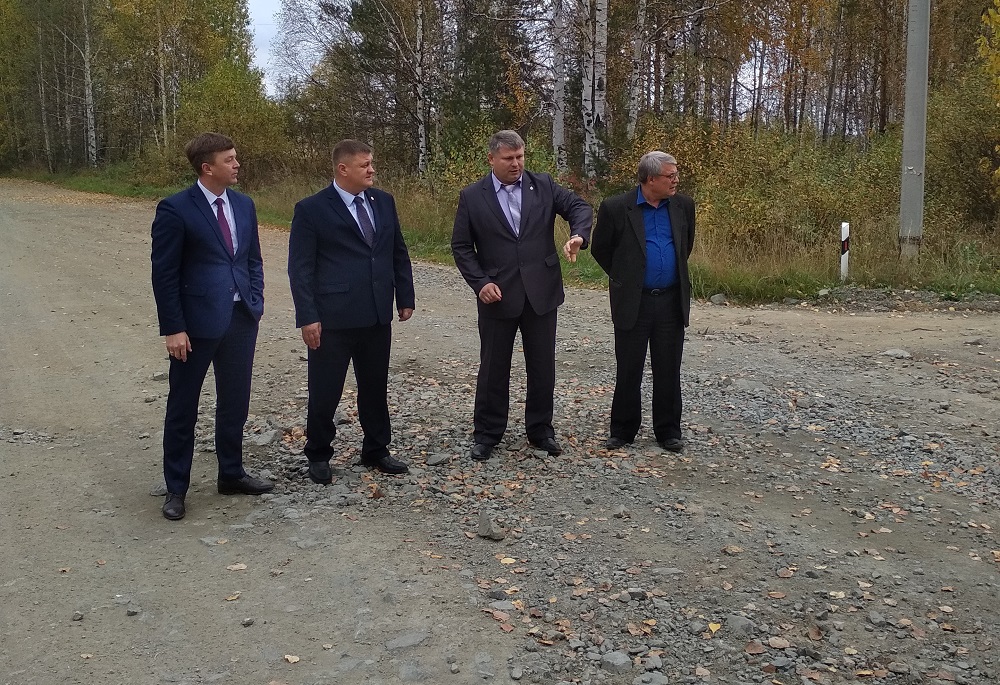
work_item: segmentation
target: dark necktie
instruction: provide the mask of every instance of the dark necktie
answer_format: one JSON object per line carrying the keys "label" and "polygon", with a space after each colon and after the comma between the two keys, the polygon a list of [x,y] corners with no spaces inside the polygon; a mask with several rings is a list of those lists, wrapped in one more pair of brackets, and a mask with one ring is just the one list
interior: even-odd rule
{"label": "dark necktie", "polygon": [[231,255],[234,254],[234,248],[230,225],[226,217],[223,209],[225,202],[222,198],[217,198],[214,203],[217,207],[217,217],[222,235],[225,243]]}
{"label": "dark necktie", "polygon": [[355,197],[354,202],[357,210],[358,220],[361,227],[364,239],[369,246],[373,245],[375,234],[375,228],[361,197]]}

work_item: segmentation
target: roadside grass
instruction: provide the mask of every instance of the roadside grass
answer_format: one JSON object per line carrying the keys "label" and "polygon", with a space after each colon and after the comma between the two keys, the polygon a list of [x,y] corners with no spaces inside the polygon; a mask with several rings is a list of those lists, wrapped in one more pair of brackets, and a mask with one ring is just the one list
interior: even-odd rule
{"label": "roadside grass", "polygon": [[[813,297],[821,289],[840,285],[840,223],[824,228],[777,225],[771,230],[733,234],[727,230],[727,219],[713,226],[713,212],[708,211],[709,219],[700,221],[691,262],[692,295],[703,299],[720,292],[734,303],[751,304]],[[864,218],[852,224],[849,283],[863,287],[924,289],[934,291],[949,299],[959,300],[977,293],[1000,293],[1000,231],[962,226],[929,212],[919,258],[911,262],[899,260],[897,239],[898,225],[894,207],[885,207],[879,216]],[[392,193],[412,258],[443,264],[452,264],[450,240],[458,189],[444,188],[413,178],[389,179],[380,186]],[[186,186],[146,183],[131,165],[119,164],[96,170],[62,174],[23,171],[14,176],[76,190],[157,200]],[[280,182],[251,190],[261,222],[288,229],[296,201],[327,186],[326,180],[288,177]],[[562,263],[566,283],[578,287],[606,288],[607,279],[588,251],[583,251],[575,264]],[[556,228],[556,243],[559,250],[568,237],[568,227],[560,218]]]}
{"label": "roadside grass", "polygon": [[116,164],[93,170],[82,170],[69,173],[58,173],[52,174],[37,170],[24,170],[16,172],[8,172],[10,176],[59,186],[67,189],[127,197],[154,199],[167,196],[183,188],[183,185],[160,185],[147,182],[136,173],[133,164]]}

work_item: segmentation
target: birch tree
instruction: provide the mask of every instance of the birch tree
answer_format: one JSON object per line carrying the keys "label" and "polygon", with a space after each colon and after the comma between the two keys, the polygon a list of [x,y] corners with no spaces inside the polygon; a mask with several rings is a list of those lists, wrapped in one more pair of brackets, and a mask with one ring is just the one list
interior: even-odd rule
{"label": "birch tree", "polygon": [[583,44],[582,110],[583,114],[584,148],[584,173],[591,178],[596,175],[598,167],[604,158],[603,146],[606,121],[608,25],[608,0],[589,0],[589,12],[585,14]]}

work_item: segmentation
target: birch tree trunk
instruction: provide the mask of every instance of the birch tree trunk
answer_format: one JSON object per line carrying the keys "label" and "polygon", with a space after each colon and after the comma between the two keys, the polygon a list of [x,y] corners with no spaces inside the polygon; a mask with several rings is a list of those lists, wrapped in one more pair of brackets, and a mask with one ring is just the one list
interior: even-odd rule
{"label": "birch tree trunk", "polygon": [[427,102],[425,78],[426,43],[425,28],[425,17],[423,0],[417,0],[416,14],[414,68],[415,82],[415,102],[417,125],[418,159],[417,166],[418,172],[421,176],[426,172],[429,159],[429,151],[427,127]]}
{"label": "birch tree trunk", "polygon": [[627,137],[630,142],[634,139],[640,110],[642,91],[643,74],[648,73],[648,68],[643,59],[643,54],[645,47],[645,39],[644,35],[646,20],[647,0],[638,0],[636,23],[633,32],[631,43],[631,59],[628,89]]}
{"label": "birch tree trunk", "polygon": [[840,47],[844,14],[844,6],[842,1],[839,5],[839,12],[837,26],[833,36],[834,43],[832,53],[830,71],[828,77],[828,82],[823,123],[822,139],[825,143],[829,136],[832,124],[833,102],[836,82],[838,74],[838,67]]}
{"label": "birch tree trunk", "polygon": [[43,147],[47,169],[50,174],[54,172],[53,157],[53,153],[51,143],[51,137],[49,128],[48,107],[46,99],[45,81],[40,62],[39,67],[39,77],[38,82],[41,123],[43,138]]}
{"label": "birch tree trunk", "polygon": [[160,90],[160,114],[162,130],[162,149],[166,150],[168,145],[167,86],[165,44],[166,37],[162,27],[162,20],[159,8],[157,11],[157,28],[158,44],[157,48],[158,66],[158,74]]}
{"label": "birch tree trunk", "polygon": [[585,44],[584,59],[583,107],[584,141],[584,164],[586,176],[591,178],[596,175],[597,164],[603,157],[601,134],[606,124],[606,81],[608,26],[608,0],[595,0],[590,8],[592,13],[588,18],[584,35]]}
{"label": "birch tree trunk", "polygon": [[83,20],[84,44],[81,52],[83,64],[84,88],[84,107],[86,139],[86,155],[88,166],[97,167],[97,148],[95,107],[93,90],[91,38],[86,0],[82,0],[81,5]]}
{"label": "birch tree trunk", "polygon": [[567,55],[569,48],[569,13],[568,2],[564,1],[555,3],[553,22],[554,29],[553,62],[553,104],[552,145],[556,160],[556,168],[559,173],[565,173],[568,169],[568,158],[565,133],[567,102],[566,86],[567,82]]}

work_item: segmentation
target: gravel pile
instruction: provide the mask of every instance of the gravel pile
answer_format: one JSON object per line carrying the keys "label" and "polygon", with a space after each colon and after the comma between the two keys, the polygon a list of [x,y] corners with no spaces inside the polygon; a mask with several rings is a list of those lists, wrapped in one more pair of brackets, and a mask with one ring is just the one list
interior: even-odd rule
{"label": "gravel pile", "polygon": [[[568,305],[560,322],[555,430],[566,453],[556,459],[531,448],[523,438],[523,372],[515,362],[511,418],[506,440],[486,464],[468,459],[476,363],[474,323],[459,332],[442,325],[441,335],[466,335],[466,346],[443,345],[433,360],[409,355],[395,361],[389,389],[396,455],[410,462],[411,473],[393,478],[356,467],[361,439],[352,391],[346,391],[338,419],[333,485],[319,487],[307,480],[304,456],[305,367],[258,369],[270,411],[251,417],[246,439],[252,467],[277,481],[276,493],[262,497],[261,518],[293,523],[341,516],[390,520],[422,540],[429,565],[447,568],[477,607],[469,621],[489,622],[522,640],[503,673],[478,673],[485,680],[543,683],[906,683],[927,682],[994,683],[999,680],[997,546],[992,527],[984,522],[1000,501],[1000,463],[992,429],[962,415],[957,392],[1000,400],[997,376],[965,376],[893,356],[822,359],[803,340],[762,340],[750,334],[690,330],[685,356],[684,388],[687,448],[681,456],[659,450],[648,431],[625,451],[604,450],[614,378],[611,333]],[[452,270],[420,266],[417,288],[463,293],[466,287]],[[914,405],[911,393],[950,392],[952,399]],[[199,449],[211,451],[211,419],[199,424]],[[296,338],[285,337],[278,344],[296,346]]]}

